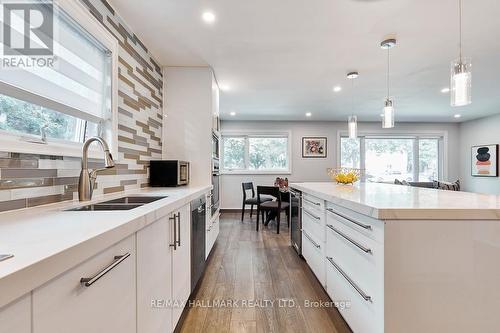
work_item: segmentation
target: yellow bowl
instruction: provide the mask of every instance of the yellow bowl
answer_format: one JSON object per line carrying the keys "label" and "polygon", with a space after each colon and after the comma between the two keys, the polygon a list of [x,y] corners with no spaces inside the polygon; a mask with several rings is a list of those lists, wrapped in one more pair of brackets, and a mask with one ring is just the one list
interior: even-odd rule
{"label": "yellow bowl", "polygon": [[361,173],[362,175],[361,169],[345,168],[328,168],[327,173],[332,180],[340,184],[353,184],[361,178]]}

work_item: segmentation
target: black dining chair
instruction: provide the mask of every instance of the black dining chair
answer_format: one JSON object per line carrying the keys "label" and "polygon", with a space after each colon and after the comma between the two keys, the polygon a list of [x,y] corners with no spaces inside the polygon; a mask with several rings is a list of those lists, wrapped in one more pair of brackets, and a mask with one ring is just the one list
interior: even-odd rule
{"label": "black dining chair", "polygon": [[[259,217],[262,213],[262,218],[264,221],[264,212],[271,214],[272,213],[276,213],[277,230],[277,234],[279,234],[280,228],[280,217],[282,211],[288,212],[289,206],[289,202],[284,202],[279,187],[271,186],[257,186],[257,217],[256,230],[259,231]],[[264,195],[275,197],[275,201],[262,201]],[[287,214],[288,225],[290,225],[290,214]]]}
{"label": "black dining chair", "polygon": [[[253,213],[254,206],[257,206],[257,199],[255,195],[255,192],[254,187],[252,182],[245,182],[247,183],[242,183],[243,197],[242,211],[241,220],[242,222],[244,219],[245,208],[247,205],[251,205],[250,212],[250,217],[252,217]],[[262,197],[262,202],[270,201],[273,200],[271,197]],[[247,191],[251,191],[251,197],[247,197]]]}

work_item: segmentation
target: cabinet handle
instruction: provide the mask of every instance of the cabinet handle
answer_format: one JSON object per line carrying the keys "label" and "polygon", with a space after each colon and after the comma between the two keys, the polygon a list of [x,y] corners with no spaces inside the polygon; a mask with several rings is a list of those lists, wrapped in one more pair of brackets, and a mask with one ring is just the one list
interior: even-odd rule
{"label": "cabinet handle", "polygon": [[321,218],[317,216],[316,216],[305,209],[303,209],[304,213],[305,213],[311,217],[317,220],[320,220]]}
{"label": "cabinet handle", "polygon": [[312,204],[313,204],[317,206],[321,206],[321,204],[308,199],[304,197],[303,196],[303,200]]}
{"label": "cabinet handle", "polygon": [[363,228],[367,230],[372,230],[372,227],[369,225],[364,224],[360,222],[354,220],[342,214],[337,212],[334,210],[330,208],[327,208],[326,210],[331,213],[340,217],[348,221],[357,225],[358,226]]}
{"label": "cabinet handle", "polygon": [[332,257],[327,257],[328,260],[335,268],[349,283],[360,295],[365,301],[372,301],[371,296],[368,296],[346,273],[334,262]]}
{"label": "cabinet handle", "polygon": [[81,278],[80,283],[83,287],[89,287],[114,268],[130,256],[130,252],[120,256],[115,256],[113,262],[108,266],[102,270],[93,277],[89,278]]}
{"label": "cabinet handle", "polygon": [[314,241],[307,233],[305,230],[301,229],[302,232],[306,237],[316,248],[320,249],[322,247]]}
{"label": "cabinet handle", "polygon": [[328,227],[336,233],[354,245],[364,252],[372,254],[372,250],[369,248],[367,248],[360,244],[356,241],[351,238],[342,232],[333,227],[332,225],[328,224],[327,223],[327,227]]}
{"label": "cabinet handle", "polygon": [[173,244],[170,244],[170,247],[173,247],[175,251],[177,248],[177,241],[176,243],[177,236],[177,228],[176,219],[176,215],[173,215],[175,216],[169,218],[170,221],[173,221],[173,227],[174,233],[173,237],[174,241]]}
{"label": "cabinet handle", "polygon": [[178,226],[177,230],[178,232],[178,239],[177,244],[180,248],[181,244],[181,222],[180,224],[181,216],[179,211],[176,216],[177,216],[177,220]]}

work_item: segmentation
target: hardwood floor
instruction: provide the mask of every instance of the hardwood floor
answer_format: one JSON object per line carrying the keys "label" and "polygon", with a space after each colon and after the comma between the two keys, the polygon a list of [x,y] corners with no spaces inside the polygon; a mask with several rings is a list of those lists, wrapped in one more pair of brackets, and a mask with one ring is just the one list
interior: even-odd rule
{"label": "hardwood floor", "polygon": [[[226,213],[221,216],[219,237],[209,260],[205,274],[194,297],[200,306],[190,307],[181,326],[177,331],[189,333],[206,332],[312,332],[317,333],[336,332],[340,333],[351,332],[335,308],[312,308],[303,306],[305,300],[329,301],[328,297],[306,264],[289,245],[289,230],[286,224],[286,219],[282,219],[281,233],[277,236],[274,221],[256,233],[255,228],[255,214],[251,221],[247,213],[244,223],[239,220],[241,215],[234,213]],[[209,302],[235,300],[238,306],[210,306]],[[291,307],[282,306],[285,300],[292,300],[297,306]],[[258,306],[242,304],[246,301],[260,302]]]}

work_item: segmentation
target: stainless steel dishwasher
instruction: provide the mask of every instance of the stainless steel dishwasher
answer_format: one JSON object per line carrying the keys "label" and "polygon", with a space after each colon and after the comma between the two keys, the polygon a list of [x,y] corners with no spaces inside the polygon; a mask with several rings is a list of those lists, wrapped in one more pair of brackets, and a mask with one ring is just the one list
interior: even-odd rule
{"label": "stainless steel dishwasher", "polygon": [[204,194],[191,202],[191,291],[193,291],[198,283],[205,269],[205,259],[206,225],[206,199]]}

